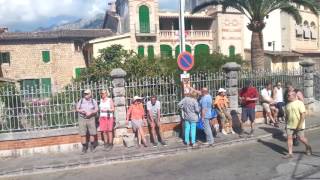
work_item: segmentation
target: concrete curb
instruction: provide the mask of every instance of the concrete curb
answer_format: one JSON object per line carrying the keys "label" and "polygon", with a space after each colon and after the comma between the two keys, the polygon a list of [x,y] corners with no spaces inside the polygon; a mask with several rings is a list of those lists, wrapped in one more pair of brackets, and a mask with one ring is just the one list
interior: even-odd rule
{"label": "concrete curb", "polygon": [[[82,159],[76,162],[66,162],[58,164],[41,166],[37,166],[25,168],[20,168],[8,171],[0,171],[0,178],[30,175],[45,173],[50,173],[59,171],[72,170],[77,169],[94,167],[98,166],[111,164],[122,163],[139,160],[156,158],[164,156],[170,156],[194,151],[207,149],[212,148],[222,148],[230,146],[239,144],[256,142],[262,139],[270,139],[276,136],[281,135],[281,133],[273,134],[269,133],[269,134],[262,135],[250,138],[243,138],[222,142],[217,143],[212,146],[204,145],[200,145],[197,147],[179,147],[170,149],[162,150],[158,150],[150,152],[145,152],[132,155],[122,155],[114,157],[105,157],[107,156],[96,158],[94,157]],[[305,129],[308,131],[312,131],[320,128],[320,124],[315,124]]]}

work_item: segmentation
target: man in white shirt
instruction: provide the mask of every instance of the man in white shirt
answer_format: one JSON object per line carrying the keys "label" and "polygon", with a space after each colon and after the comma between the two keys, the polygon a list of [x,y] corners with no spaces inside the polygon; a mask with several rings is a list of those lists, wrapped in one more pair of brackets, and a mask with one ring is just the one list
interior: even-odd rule
{"label": "man in white shirt", "polygon": [[261,94],[262,104],[263,108],[266,113],[267,117],[268,117],[275,127],[279,127],[276,121],[275,122],[275,118],[277,115],[277,110],[275,106],[275,102],[276,103],[272,97],[272,84],[269,82],[267,82],[265,88],[261,90]]}
{"label": "man in white shirt", "polygon": [[158,144],[157,140],[159,140],[162,145],[166,146],[166,144],[161,136],[160,118],[161,112],[161,106],[160,101],[158,101],[156,96],[152,96],[150,100],[150,101],[147,102],[148,120],[148,122],[151,128],[151,132],[153,139],[153,145],[155,148]]}

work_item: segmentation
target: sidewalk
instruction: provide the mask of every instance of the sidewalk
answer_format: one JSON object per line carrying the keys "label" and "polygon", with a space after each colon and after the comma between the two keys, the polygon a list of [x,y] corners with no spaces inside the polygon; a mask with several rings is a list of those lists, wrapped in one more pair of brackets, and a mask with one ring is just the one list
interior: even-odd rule
{"label": "sidewalk", "polygon": [[[139,149],[135,147],[130,148],[126,148],[122,146],[115,146],[111,151],[105,151],[102,146],[97,147],[96,152],[88,152],[87,154],[83,155],[79,152],[40,155],[20,158],[0,159],[0,177],[21,175],[28,174],[46,172],[51,172],[59,170],[64,170],[76,168],[92,167],[93,166],[118,162],[125,162],[131,160],[154,158],[160,156],[171,155],[206,148],[220,148],[230,146],[226,148],[232,148],[232,145],[243,143],[254,142],[262,138],[268,138],[281,135],[284,131],[284,124],[281,124],[281,128],[277,129],[269,125],[261,124],[256,127],[255,136],[251,138],[239,138],[238,134],[225,136],[219,133],[219,138],[216,138],[214,146],[201,145],[194,148],[184,146],[181,138],[171,138],[167,140],[168,146],[165,147],[160,145],[156,148],[151,146],[144,148],[143,147]],[[311,129],[320,127],[320,121],[318,116],[309,116],[306,121],[307,129]]]}

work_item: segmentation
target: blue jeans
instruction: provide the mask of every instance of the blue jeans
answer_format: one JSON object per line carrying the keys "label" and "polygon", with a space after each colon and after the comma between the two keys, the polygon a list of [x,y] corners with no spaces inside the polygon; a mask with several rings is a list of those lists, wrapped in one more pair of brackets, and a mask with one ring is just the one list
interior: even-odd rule
{"label": "blue jeans", "polygon": [[213,144],[214,143],[214,139],[213,134],[211,128],[210,121],[211,120],[206,118],[202,121],[204,121],[204,131],[206,135],[206,139],[209,144]]}
{"label": "blue jeans", "polygon": [[190,137],[189,137],[191,133],[191,143],[194,144],[195,144],[196,136],[196,122],[192,122],[188,120],[185,120],[185,127],[184,125],[185,129],[184,127],[185,131],[185,143],[188,144],[190,143]]}

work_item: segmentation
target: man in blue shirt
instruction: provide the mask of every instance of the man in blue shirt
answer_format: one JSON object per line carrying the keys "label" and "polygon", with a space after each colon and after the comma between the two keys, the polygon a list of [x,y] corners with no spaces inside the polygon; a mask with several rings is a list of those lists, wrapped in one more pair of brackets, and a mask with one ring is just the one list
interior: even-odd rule
{"label": "man in blue shirt", "polygon": [[201,93],[202,93],[202,97],[200,100],[201,114],[201,118],[204,124],[204,129],[206,136],[206,138],[207,142],[203,144],[213,145],[212,144],[214,143],[214,139],[211,128],[210,121],[212,118],[211,112],[212,110],[212,96],[209,94],[208,89],[209,88],[202,88]]}

